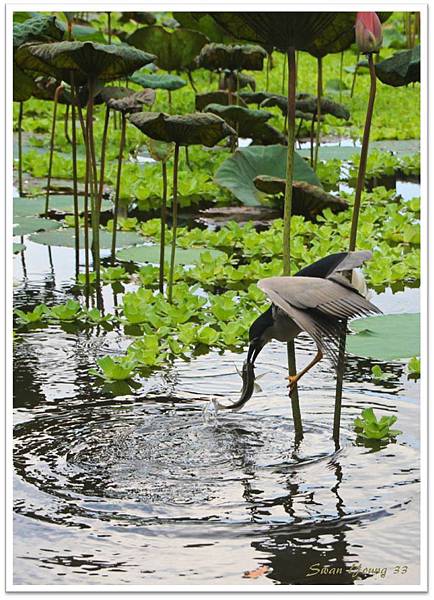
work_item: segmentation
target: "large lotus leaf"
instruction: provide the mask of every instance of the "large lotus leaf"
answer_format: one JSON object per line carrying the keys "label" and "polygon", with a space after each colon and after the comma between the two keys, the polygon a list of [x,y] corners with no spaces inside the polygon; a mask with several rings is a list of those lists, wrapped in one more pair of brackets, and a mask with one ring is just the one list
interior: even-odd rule
{"label": "large lotus leaf", "polygon": [[[67,228],[65,229],[43,232],[32,234],[29,239],[34,242],[45,245],[75,248],[75,233],[73,228]],[[143,243],[144,238],[136,233],[132,232],[125,232],[119,231],[116,236],[117,249]],[[100,245],[100,249],[110,249],[112,242],[112,233],[105,230],[101,230],[99,235]],[[80,231],[80,248],[84,248],[84,230]],[[92,232],[90,228],[89,233],[89,246],[92,242]]]}
{"label": "large lotus leaf", "polygon": [[25,250],[26,248],[27,247],[23,244],[13,242],[13,254],[16,254]]}
{"label": "large lotus leaf", "polygon": [[247,104],[261,104],[265,100],[272,97],[276,96],[276,94],[271,92],[257,91],[253,91],[251,92],[240,92],[239,97]]}
{"label": "large lotus leaf", "polygon": [[314,40],[322,34],[340,14],[336,12],[301,12],[213,12],[209,13],[221,26],[236,38],[258,43],[268,48],[274,48],[286,53],[290,47],[302,50],[308,51]]}
{"label": "large lotus leaf", "polygon": [[217,115],[228,121],[250,128],[254,127],[260,123],[264,123],[270,119],[273,115],[268,112],[260,110],[253,110],[235,105],[230,105],[226,106],[215,103],[212,103],[204,108],[204,112],[209,112]]}
{"label": "large lotus leaf", "polygon": [[233,37],[228,35],[209,14],[190,12],[173,12],[173,16],[181,26],[181,27],[201,32],[207,37],[210,42],[225,43],[229,43],[233,41]]}
{"label": "large lotus leaf", "polygon": [[61,222],[50,219],[46,219],[38,217],[29,216],[27,217],[22,217],[14,222],[13,233],[14,236],[22,236],[41,231],[46,231],[50,230],[57,229],[62,226]]}
{"label": "large lotus leaf", "polygon": [[29,75],[16,65],[14,60],[13,67],[13,101],[19,102],[23,102],[32,96],[34,89],[35,85],[34,78]]}
{"label": "large lotus leaf", "polygon": [[152,13],[148,12],[137,12],[130,11],[126,12],[122,12],[118,22],[124,23],[128,23],[130,20],[140,24],[149,25],[154,25],[157,19]]}
{"label": "large lotus leaf", "polygon": [[[348,208],[347,202],[340,198],[326,192],[320,187],[301,181],[293,180],[293,213],[309,217],[315,216],[326,208],[330,208],[334,212],[340,212]],[[254,183],[258,190],[267,194],[276,195],[282,195],[285,193],[286,183],[285,179],[261,175],[255,178]]]}
{"label": "large lotus leaf", "polygon": [[375,69],[378,78],[385,84],[396,87],[406,85],[413,82],[420,82],[420,46],[416,46],[415,48],[401,52],[396,53],[391,57],[376,64]]}
{"label": "large lotus leaf", "polygon": [[55,16],[49,16],[39,15],[41,16],[36,16],[19,23],[14,23],[13,28],[13,47],[16,49],[23,44],[34,41],[40,41],[61,40],[64,34],[64,30],[58,23]]}
{"label": "large lotus leaf", "polygon": [[420,313],[394,314],[369,317],[355,320],[350,323],[350,329],[357,333],[347,337],[347,350],[352,354],[378,360],[390,361],[408,358],[420,355]]}
{"label": "large lotus leaf", "polygon": [[[276,177],[285,178],[286,174],[287,148],[281,145],[272,145],[268,146],[253,146],[238,149],[231,157],[224,161],[215,174],[215,182],[231,191],[245,206],[259,206],[261,196],[254,183],[255,178],[259,175],[268,175]],[[321,187],[320,181],[306,161],[294,152],[294,180],[303,181]]]}
{"label": "large lotus leaf", "polygon": [[200,67],[210,70],[222,70],[226,69],[232,71],[245,69],[250,70],[262,70],[264,61],[267,56],[266,51],[262,47],[255,45],[229,45],[212,43],[204,46],[201,51],[198,58],[198,63]]}
{"label": "large lotus leaf", "polygon": [[[34,51],[37,46],[46,45],[41,42],[31,42],[23,45],[18,48],[13,59],[20,68],[34,77],[39,76],[46,76],[48,75],[56,81],[64,81],[70,83],[72,82],[71,75],[71,71],[68,69],[58,69],[53,66],[49,67],[45,62],[35,55]],[[84,86],[87,82],[87,76],[80,72],[74,71],[74,83],[78,86]]]}
{"label": "large lotus leaf", "polygon": [[222,119],[216,115],[210,114],[197,113],[173,116],[163,113],[141,112],[129,116],[129,120],[145,134],[154,139],[167,142],[173,142],[179,145],[192,145],[197,144],[212,147],[221,140],[229,135],[236,135],[236,132]]}
{"label": "large lotus leaf", "polygon": [[70,71],[77,72],[83,76],[104,81],[114,80],[126,76],[154,60],[155,56],[124,44],[115,44],[105,45],[92,42],[75,42],[66,41],[47,44],[33,44],[26,47],[27,53],[20,52],[25,48],[19,48],[16,54],[16,60],[20,67],[50,74],[63,73],[67,78]]}
{"label": "large lotus leaf", "polygon": [[132,93],[121,98],[110,98],[107,102],[107,106],[122,113],[127,114],[141,111],[144,105],[150,106],[154,103],[156,94],[154,90],[148,89],[143,90],[143,91]]}
{"label": "large lotus leaf", "polygon": [[[142,245],[129,248],[125,248],[117,253],[117,259],[124,261],[129,261],[140,264],[150,263],[153,264],[158,264],[160,260],[160,245]],[[223,252],[214,249],[210,249],[202,247],[194,247],[189,249],[179,248],[176,249],[175,260],[175,264],[180,265],[189,265],[199,262],[201,255],[205,252],[210,253],[213,258],[217,258],[220,256],[225,256]],[[165,250],[165,256],[168,263],[170,258],[171,247],[166,245]]]}
{"label": "large lotus leaf", "polygon": [[[323,97],[321,99],[321,112],[323,115],[330,114],[338,118],[348,120],[350,116],[349,111],[342,105],[327,98]],[[296,109],[302,113],[315,114],[317,110],[317,97],[309,95],[300,95],[296,100]],[[276,94],[263,100],[260,106],[266,108],[268,107],[277,106],[285,116],[287,113],[287,97]]]}
{"label": "large lotus leaf", "polygon": [[90,41],[105,44],[106,40],[103,34],[100,30],[94,28],[88,25],[78,24],[73,23],[72,28],[72,36],[75,41]]}
{"label": "large lotus leaf", "polygon": [[107,103],[112,100],[119,100],[134,94],[134,90],[114,85],[112,86],[105,86],[95,95],[94,99],[94,103],[97,104]]}
{"label": "large lotus leaf", "polygon": [[[13,211],[14,219],[19,220],[23,217],[30,216],[34,216],[44,214],[45,210],[45,198],[40,197],[36,198],[24,198],[16,197],[13,201]],[[49,202],[49,210],[65,214],[72,214],[74,211],[74,203],[73,196],[69,195],[50,195]],[[113,206],[111,202],[103,199],[101,207],[102,211],[110,210]],[[79,195],[78,200],[79,211],[84,212],[84,198]]]}
{"label": "large lotus leaf", "polygon": [[253,145],[263,145],[265,146],[278,144],[283,145],[287,145],[287,137],[268,123],[260,123],[255,128],[248,132],[241,128],[239,133],[241,137],[251,137]]}
{"label": "large lotus leaf", "polygon": [[141,72],[136,72],[130,78],[130,80],[137,84],[150,89],[162,89],[174,91],[183,87],[188,83],[180,77],[172,74],[149,74]]}
{"label": "large lotus leaf", "polygon": [[[196,94],[195,101],[195,106],[196,110],[201,111],[208,105],[213,103],[226,106],[233,103],[237,101],[237,97],[236,94],[229,94],[229,92],[225,90],[217,90],[211,92]],[[245,102],[240,98],[238,98],[238,105],[241,106],[246,106]]]}
{"label": "large lotus leaf", "polygon": [[153,26],[138,29],[127,38],[127,43],[140,49],[145,49],[154,53],[157,58],[157,63],[160,68],[169,71],[181,71],[190,69],[194,67],[194,60],[208,40],[201,32],[184,29],[180,29],[170,32],[159,26]]}

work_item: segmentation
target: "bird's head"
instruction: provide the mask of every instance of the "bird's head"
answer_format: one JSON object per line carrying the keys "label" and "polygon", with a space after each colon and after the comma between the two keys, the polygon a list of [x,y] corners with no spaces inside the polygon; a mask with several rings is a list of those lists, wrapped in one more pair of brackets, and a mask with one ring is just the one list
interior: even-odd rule
{"label": "bird's head", "polygon": [[247,362],[253,365],[260,352],[269,339],[266,334],[267,329],[273,325],[273,319],[272,308],[270,305],[270,308],[258,317],[252,324],[249,330],[249,346],[247,358]]}

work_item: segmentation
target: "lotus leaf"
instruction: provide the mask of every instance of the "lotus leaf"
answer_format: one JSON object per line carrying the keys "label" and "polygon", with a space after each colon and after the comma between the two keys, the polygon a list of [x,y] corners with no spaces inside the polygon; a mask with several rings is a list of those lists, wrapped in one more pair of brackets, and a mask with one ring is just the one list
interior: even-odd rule
{"label": "lotus leaf", "polygon": [[[133,90],[127,88],[115,86],[105,86],[95,95],[94,100],[94,105],[105,103],[107,103],[112,100],[117,100],[122,99],[134,94]],[[84,103],[85,105],[87,102],[87,96]]]}
{"label": "lotus leaf", "polygon": [[173,142],[179,145],[190,145],[199,144],[211,147],[228,135],[236,135],[236,132],[222,119],[216,115],[210,114],[197,113],[173,116],[163,113],[141,112],[129,116],[130,122],[140,129],[143,133],[154,139],[167,142]]}
{"label": "lotus leaf", "polygon": [[244,69],[251,70],[262,70],[264,60],[267,56],[266,52],[262,47],[254,45],[229,45],[212,43],[204,46],[200,52],[198,59],[198,63],[200,67],[210,70],[223,70],[236,71]]}
{"label": "lotus leaf", "polygon": [[[141,245],[121,250],[117,254],[118,260],[129,261],[140,264],[152,263],[153,264],[158,264],[160,259],[160,245]],[[175,262],[178,265],[188,265],[200,262],[202,254],[206,252],[210,254],[213,259],[224,256],[225,254],[217,250],[200,247],[194,247],[187,249],[176,247]],[[165,256],[170,257],[171,246],[166,246],[165,251]]]}
{"label": "lotus leaf", "polygon": [[[36,198],[22,198],[16,197],[13,201],[13,211],[14,219],[28,216],[44,214],[45,209],[45,198],[40,197]],[[72,214],[74,211],[74,200],[72,195],[50,195],[50,210],[62,213]],[[110,210],[112,207],[112,203],[107,200],[102,200],[102,210]],[[78,196],[79,211],[83,213],[84,207],[84,197]]]}
{"label": "lotus leaf", "polygon": [[[342,105],[329,99],[322,97],[321,100],[321,115],[330,114],[338,118],[348,120],[350,116],[349,111]],[[305,94],[304,94],[298,96],[296,100],[296,109],[304,114],[308,113],[315,114],[317,110],[317,97]],[[274,95],[263,100],[260,106],[266,108],[268,107],[277,106],[285,116],[287,112],[287,98],[284,96],[278,95]]]}
{"label": "lotus leaf", "polygon": [[64,33],[64,29],[59,26],[55,16],[36,16],[19,23],[14,23],[13,28],[13,48],[15,49],[26,43],[34,41],[43,41],[62,40]]}
{"label": "lotus leaf", "polygon": [[252,128],[260,123],[264,123],[270,119],[273,115],[268,112],[260,110],[253,110],[235,105],[226,106],[215,103],[212,103],[204,108],[204,112],[209,112],[217,115],[228,121],[241,125],[247,128]]}
{"label": "lotus leaf", "polygon": [[[75,248],[75,233],[73,229],[69,228],[67,229],[31,234],[30,240],[37,243],[52,246],[58,246]],[[138,244],[143,243],[144,238],[136,233],[128,232],[117,232],[116,242],[118,248],[121,248]],[[112,242],[112,234],[107,231],[100,231],[99,234],[100,249],[110,249]],[[84,248],[84,232],[81,232],[80,239],[80,248]],[[89,235],[89,245],[92,241],[92,234],[90,230]]]}
{"label": "lotus leaf", "polygon": [[156,61],[159,67],[167,71],[183,71],[188,70],[194,67],[194,60],[208,40],[201,32],[184,29],[178,29],[173,32],[170,32],[159,26],[152,26],[138,29],[127,38],[127,43],[137,48],[149,51],[156,55],[157,59]]}
{"label": "lotus leaf", "polygon": [[116,110],[125,114],[137,112],[141,111],[144,105],[148,105],[149,106],[153,104],[155,100],[155,94],[154,90],[148,89],[140,92],[132,93],[121,98],[110,98],[107,102],[107,106],[112,109]]}
{"label": "lotus leaf", "polygon": [[[293,214],[304,215],[302,216],[311,217],[321,212],[326,208],[330,208],[335,213],[348,209],[348,204],[342,199],[326,192],[321,188],[303,181],[299,181],[293,180]],[[285,193],[286,182],[285,179],[269,176],[259,175],[254,179],[254,183],[258,190],[267,194],[276,195]]]}
{"label": "lotus leaf", "polygon": [[237,101],[237,94],[231,94],[225,90],[218,90],[216,91],[208,92],[206,93],[196,94],[195,101],[195,106],[196,110],[201,111],[208,105],[213,103],[226,106],[237,102],[237,106],[246,107],[245,103],[239,96]]}
{"label": "lotus leaf", "polygon": [[[251,146],[247,148],[240,148],[220,166],[215,175],[215,182],[229,190],[246,206],[260,206],[260,194],[254,184],[254,179],[259,175],[268,175],[276,177],[285,178],[286,172],[286,147],[279,145],[272,145],[268,146]],[[309,165],[299,154],[294,152],[294,180],[303,181],[321,187],[320,181]]]}
{"label": "lotus leaf", "polygon": [[122,12],[118,22],[126,23],[130,20],[140,24],[150,25],[150,26],[155,24],[157,19],[152,13],[148,12],[137,12],[130,11],[126,12]]}
{"label": "lotus leaf", "polygon": [[391,57],[376,64],[375,69],[377,76],[383,83],[396,87],[402,86],[414,82],[420,82],[420,45],[414,48],[401,52],[396,53]]}
{"label": "lotus leaf", "polygon": [[420,354],[420,313],[412,314],[398,314],[384,315],[354,320],[350,324],[350,329],[356,332],[355,335],[350,335],[347,339],[347,348],[349,352],[356,355],[379,360],[390,361],[413,357]]}
{"label": "lotus leaf", "polygon": [[103,81],[108,81],[124,77],[154,60],[155,56],[123,44],[116,44],[105,45],[92,42],[76,42],[64,41],[48,44],[44,43],[27,45],[18,49],[16,56],[17,64],[22,67],[56,76],[60,75],[59,79],[69,81],[69,71],[76,72],[83,77],[89,77]]}
{"label": "lotus leaf", "polygon": [[35,232],[52,230],[61,227],[61,222],[50,219],[46,219],[42,218],[29,216],[30,217],[22,217],[14,223],[13,232],[13,236],[24,236]]}
{"label": "lotus leaf", "polygon": [[251,137],[253,145],[277,145],[275,144],[287,145],[287,138],[283,134],[268,123],[261,123],[248,133],[241,128],[240,129],[240,135],[243,137]]}
{"label": "lotus leaf", "polygon": [[23,244],[14,242],[13,245],[13,253],[16,254],[21,252],[25,250],[26,248],[27,247]]}
{"label": "lotus leaf", "polygon": [[187,84],[181,77],[170,74],[149,74],[141,72],[136,72],[130,78],[130,80],[139,85],[145,88],[154,89],[163,89],[173,91],[183,87]]}
{"label": "lotus leaf", "polygon": [[190,12],[173,12],[173,16],[181,26],[181,27],[202,32],[211,42],[224,43],[228,43],[234,40],[233,38],[227,34],[209,14]]}

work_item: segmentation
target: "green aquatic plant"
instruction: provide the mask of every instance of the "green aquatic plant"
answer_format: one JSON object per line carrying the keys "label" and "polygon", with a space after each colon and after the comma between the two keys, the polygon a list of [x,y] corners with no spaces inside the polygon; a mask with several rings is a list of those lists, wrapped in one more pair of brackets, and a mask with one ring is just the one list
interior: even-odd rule
{"label": "green aquatic plant", "polygon": [[106,268],[101,271],[101,278],[104,283],[109,283],[117,281],[124,281],[129,280],[129,275],[127,271],[121,266],[117,266],[115,267],[110,267]]}
{"label": "green aquatic plant", "polygon": [[98,377],[107,382],[113,382],[130,380],[137,366],[137,362],[132,360],[130,356],[119,356],[113,357],[108,355],[97,360],[98,369],[90,369],[89,373]]}
{"label": "green aquatic plant", "polygon": [[374,381],[380,382],[384,382],[392,378],[393,378],[394,374],[386,372],[382,370],[382,368],[378,365],[374,365],[371,369],[371,374]]}
{"label": "green aquatic plant", "polygon": [[48,315],[50,319],[68,322],[73,321],[79,320],[84,313],[81,306],[80,302],[70,299],[64,304],[58,305],[49,308]]}
{"label": "green aquatic plant", "polygon": [[421,374],[421,370],[420,357],[414,356],[410,359],[410,360],[407,365],[408,373],[407,378],[416,380],[420,378]]}
{"label": "green aquatic plant", "polygon": [[396,415],[388,416],[384,415],[378,420],[372,408],[369,408],[362,411],[361,416],[356,418],[354,422],[354,427],[358,437],[364,440],[373,441],[395,441],[395,438],[402,433],[400,430],[392,429],[391,428],[397,420]]}
{"label": "green aquatic plant", "polygon": [[40,304],[31,311],[24,311],[20,309],[15,309],[14,312],[17,316],[20,324],[27,325],[40,322],[46,319],[50,312],[49,308],[44,304]]}

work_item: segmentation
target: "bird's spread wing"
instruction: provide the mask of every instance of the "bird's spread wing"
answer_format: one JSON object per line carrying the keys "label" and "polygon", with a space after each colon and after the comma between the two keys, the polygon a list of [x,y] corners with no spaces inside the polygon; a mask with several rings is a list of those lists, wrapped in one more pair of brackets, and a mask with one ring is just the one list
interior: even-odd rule
{"label": "bird's spread wing", "polygon": [[342,328],[341,321],[368,314],[382,312],[373,305],[348,284],[344,285],[336,280],[324,279],[313,277],[273,277],[258,281],[258,287],[264,291],[271,301],[295,321],[297,325],[311,336],[320,348],[328,354],[336,365],[340,334]]}

